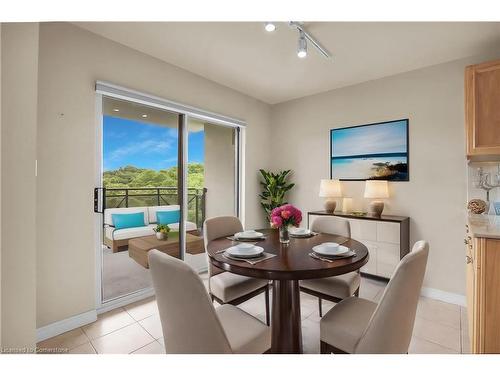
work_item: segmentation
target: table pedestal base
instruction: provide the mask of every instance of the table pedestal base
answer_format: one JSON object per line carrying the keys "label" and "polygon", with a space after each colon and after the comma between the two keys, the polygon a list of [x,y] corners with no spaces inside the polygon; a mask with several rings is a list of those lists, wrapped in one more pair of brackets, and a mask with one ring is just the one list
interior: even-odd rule
{"label": "table pedestal base", "polygon": [[271,353],[281,354],[280,353],[298,354],[302,353],[301,313],[300,312],[300,295],[299,282],[296,280],[273,280],[273,287],[272,314],[271,326],[272,332],[272,340]]}

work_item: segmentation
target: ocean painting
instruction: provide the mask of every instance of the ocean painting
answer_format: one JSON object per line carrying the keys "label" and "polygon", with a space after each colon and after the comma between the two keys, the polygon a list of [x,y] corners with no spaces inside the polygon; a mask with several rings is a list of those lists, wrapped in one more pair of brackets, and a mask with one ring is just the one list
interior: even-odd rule
{"label": "ocean painting", "polygon": [[367,180],[371,179],[397,181],[409,181],[408,164],[408,119],[400,120],[331,130],[331,178],[345,180]]}

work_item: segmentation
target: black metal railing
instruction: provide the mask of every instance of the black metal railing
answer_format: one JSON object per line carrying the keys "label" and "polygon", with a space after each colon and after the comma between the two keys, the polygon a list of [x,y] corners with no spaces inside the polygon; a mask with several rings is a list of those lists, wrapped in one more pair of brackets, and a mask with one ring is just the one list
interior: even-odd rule
{"label": "black metal railing", "polygon": [[[179,201],[177,187],[140,187],[136,188],[102,188],[104,208],[142,207],[168,205],[176,205]],[[187,220],[196,223],[197,227],[201,228],[205,219],[206,207],[206,198],[207,188],[187,188],[188,195],[187,204],[188,211]]]}

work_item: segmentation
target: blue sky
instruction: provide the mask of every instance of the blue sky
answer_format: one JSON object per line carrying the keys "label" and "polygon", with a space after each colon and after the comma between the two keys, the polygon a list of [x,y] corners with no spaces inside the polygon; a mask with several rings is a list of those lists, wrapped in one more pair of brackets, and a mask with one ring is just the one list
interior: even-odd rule
{"label": "blue sky", "polygon": [[390,153],[407,152],[406,120],[383,124],[341,129],[336,129],[332,134],[332,156],[363,155],[369,154]]}
{"label": "blue sky", "polygon": [[[178,144],[177,129],[109,116],[104,116],[103,121],[103,165],[104,171],[117,169],[127,165],[157,170],[164,169],[177,165],[177,154]],[[188,138],[188,162],[204,163],[204,131],[190,132]]]}

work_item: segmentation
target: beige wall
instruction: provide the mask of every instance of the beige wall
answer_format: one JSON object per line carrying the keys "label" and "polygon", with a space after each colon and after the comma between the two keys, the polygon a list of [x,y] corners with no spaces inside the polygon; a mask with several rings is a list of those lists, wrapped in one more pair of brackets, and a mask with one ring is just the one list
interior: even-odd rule
{"label": "beige wall", "polygon": [[2,182],[1,175],[1,146],[2,118],[1,103],[2,81],[1,77],[2,77],[1,71],[2,72],[1,68],[2,64],[1,65],[2,55],[2,46],[1,42],[2,36],[1,31],[2,33],[2,25],[0,22],[0,347],[2,347],[2,297],[1,288],[2,290],[1,283],[2,278],[1,265],[2,252],[1,229],[2,226],[1,221],[1,208],[2,210],[1,203],[1,180]]}
{"label": "beige wall", "polygon": [[36,183],[35,174],[37,103],[38,55],[39,27],[37,23],[29,24],[2,24],[1,98],[2,102],[1,157],[1,169],[2,173],[1,192],[2,209],[1,214],[1,238],[2,260],[1,264],[2,330],[2,346],[6,348],[24,348],[35,347],[35,272],[36,259],[35,240],[37,229],[35,219],[35,197]]}
{"label": "beige wall", "polygon": [[228,127],[206,124],[204,128],[205,136],[205,167],[204,172],[205,187],[207,188],[206,213],[207,217],[226,215],[233,215],[235,211],[235,202],[234,198],[235,188],[235,150],[233,134],[234,130]]}
{"label": "beige wall", "polygon": [[[273,151],[272,167],[276,169],[293,169],[294,174],[292,178],[297,184],[290,200],[304,211],[321,209],[323,202],[318,196],[320,179],[329,177],[329,129],[334,128],[409,117],[410,151],[410,181],[390,183],[390,197],[386,204],[386,212],[411,217],[411,243],[423,238],[430,242],[431,250],[424,286],[464,295],[464,249],[463,242],[465,219],[466,185],[466,163],[464,147],[464,101],[463,78],[465,65],[489,59],[484,57],[453,62],[307,97],[273,106],[271,139],[274,145],[283,145]],[[367,200],[363,199],[364,182],[343,182],[344,193],[354,198],[354,209],[367,209]]]}
{"label": "beige wall", "polygon": [[[463,66],[489,58],[479,58],[449,63],[288,102],[271,107],[257,100],[69,24],[51,23],[40,25],[40,43],[38,71],[38,135],[35,128],[38,37],[37,24],[2,26],[2,38],[1,188],[2,218],[1,222],[2,332],[3,345],[30,345],[34,342],[35,260],[36,264],[36,326],[40,327],[95,308],[95,269],[94,214],[92,210],[92,191],[96,180],[95,80],[104,80],[169,99],[246,120],[248,124],[246,139],[246,227],[256,227],[265,225],[258,198],[259,191],[258,168],[293,169],[297,186],[290,200],[305,211],[320,208],[323,202],[317,197],[319,180],[329,176],[329,128],[410,117],[410,182],[392,183],[386,212],[411,216],[412,242],[421,238],[429,239],[432,247],[425,286],[463,295],[463,232],[466,192],[463,121]],[[354,197],[358,208],[367,206],[362,196],[363,182],[345,183],[345,192]],[[37,186],[32,172],[36,145],[39,164]]]}
{"label": "beige wall", "polygon": [[95,305],[95,269],[94,214],[92,210],[92,195],[96,174],[96,159],[95,104],[94,81],[104,80],[211,111],[246,120],[248,124],[247,145],[248,158],[246,163],[247,177],[246,189],[247,221],[250,226],[263,225],[258,206],[258,168],[268,167],[269,140],[267,136],[270,117],[270,107],[259,101],[158,60],[69,24],[50,23],[40,25],[39,123],[38,144],[39,174],[37,196],[37,212],[39,223],[37,270],[37,323],[38,327],[93,309]]}

